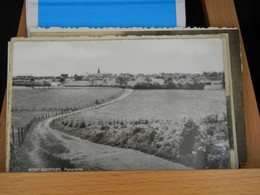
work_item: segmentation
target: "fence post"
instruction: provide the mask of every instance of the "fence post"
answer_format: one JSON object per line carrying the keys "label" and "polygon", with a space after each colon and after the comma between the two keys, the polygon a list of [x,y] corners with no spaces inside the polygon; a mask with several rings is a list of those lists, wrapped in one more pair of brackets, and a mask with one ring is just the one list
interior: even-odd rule
{"label": "fence post", "polygon": [[21,146],[20,133],[20,128],[18,128],[18,138],[19,148]]}
{"label": "fence post", "polygon": [[21,128],[21,144],[23,144],[24,135],[23,128]]}

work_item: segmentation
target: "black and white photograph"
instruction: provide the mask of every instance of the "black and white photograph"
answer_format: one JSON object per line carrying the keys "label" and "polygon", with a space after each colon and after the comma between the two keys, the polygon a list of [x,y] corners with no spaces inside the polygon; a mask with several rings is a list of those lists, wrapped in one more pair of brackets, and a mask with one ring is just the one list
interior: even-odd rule
{"label": "black and white photograph", "polygon": [[219,35],[203,35],[199,36],[159,36],[99,38],[62,38],[55,40],[55,38],[17,40],[12,42],[9,58],[9,67],[12,80],[10,85],[9,102],[11,122],[9,129],[9,152],[10,156],[9,171],[16,172],[57,171],[103,171],[126,170],[228,169],[232,167],[230,149],[231,145],[229,137],[230,119],[228,115],[230,107],[226,89],[228,78],[226,74],[227,67],[223,36]]}

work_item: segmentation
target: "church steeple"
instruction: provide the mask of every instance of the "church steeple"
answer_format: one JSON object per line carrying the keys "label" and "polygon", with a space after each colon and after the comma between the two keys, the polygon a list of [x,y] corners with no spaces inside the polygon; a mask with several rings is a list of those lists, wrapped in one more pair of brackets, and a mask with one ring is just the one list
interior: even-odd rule
{"label": "church steeple", "polygon": [[98,67],[97,73],[100,74],[100,69]]}

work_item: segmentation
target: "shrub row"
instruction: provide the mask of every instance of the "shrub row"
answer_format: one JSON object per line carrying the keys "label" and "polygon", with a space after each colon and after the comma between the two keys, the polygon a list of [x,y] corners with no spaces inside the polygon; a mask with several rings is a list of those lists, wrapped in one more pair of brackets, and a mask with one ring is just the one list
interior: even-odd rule
{"label": "shrub row", "polygon": [[229,149],[227,129],[227,125],[225,120],[220,121],[218,120],[205,122],[205,120],[198,121],[191,119],[185,119],[182,121],[178,122],[171,120],[160,121],[158,120],[138,119],[132,121],[122,120],[100,121],[95,122],[91,121],[87,122],[83,120],[76,121],[70,120],[61,121],[58,120],[53,123],[53,127],[71,135],[80,137],[83,139],[87,139],[96,143],[104,144],[118,147],[135,149],[145,153],[154,155],[195,168],[229,168]]}
{"label": "shrub row", "polygon": [[189,82],[181,83],[169,82],[165,84],[161,84],[157,82],[150,83],[144,82],[139,82],[138,84],[137,82],[133,88],[136,89],[180,89],[197,90],[203,90],[206,84],[201,82]]}

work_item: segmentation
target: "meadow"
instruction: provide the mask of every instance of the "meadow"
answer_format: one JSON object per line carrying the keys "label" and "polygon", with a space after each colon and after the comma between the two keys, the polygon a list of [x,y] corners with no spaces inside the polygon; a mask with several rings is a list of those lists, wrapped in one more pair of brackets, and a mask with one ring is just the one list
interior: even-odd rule
{"label": "meadow", "polygon": [[71,110],[75,110],[84,108],[97,103],[102,100],[108,99],[115,98],[119,96],[123,93],[123,90],[119,88],[57,88],[53,88],[49,89],[45,88],[38,88],[34,89],[29,87],[14,87],[12,93],[13,91],[12,110],[12,124],[15,129],[26,126],[34,117],[39,117],[45,115],[49,113],[55,113],[55,112],[70,108]]}
{"label": "meadow", "polygon": [[114,104],[107,105],[107,106],[99,109],[92,112],[82,112],[71,117],[74,120],[83,120],[81,119],[92,121],[105,120],[113,120],[120,119],[135,120],[140,118],[151,119],[161,119],[163,120],[168,119],[181,120],[184,118],[192,118],[197,119],[205,117],[211,114],[221,115],[226,112],[226,107],[225,90],[206,90],[208,91],[200,90],[135,90],[131,95],[125,99]]}
{"label": "meadow", "polygon": [[[32,93],[33,89],[20,89],[17,87],[13,89],[13,93],[17,98],[13,98],[12,104],[12,108],[14,111],[19,110],[27,110],[31,111],[40,110],[56,110],[75,107],[86,106],[91,103],[97,100],[104,99],[114,96],[116,94],[118,95],[124,91],[119,88],[61,88],[56,88],[48,89],[40,93]],[[19,94],[26,94],[27,91],[28,95],[19,96]],[[25,90],[25,93],[20,91]],[[37,91],[40,89],[34,89]]]}
{"label": "meadow", "polygon": [[50,112],[46,110],[44,111],[12,111],[12,118],[11,116],[12,120],[11,119],[12,123],[12,124],[15,129],[18,128],[26,126],[34,117],[39,117],[48,113]]}

